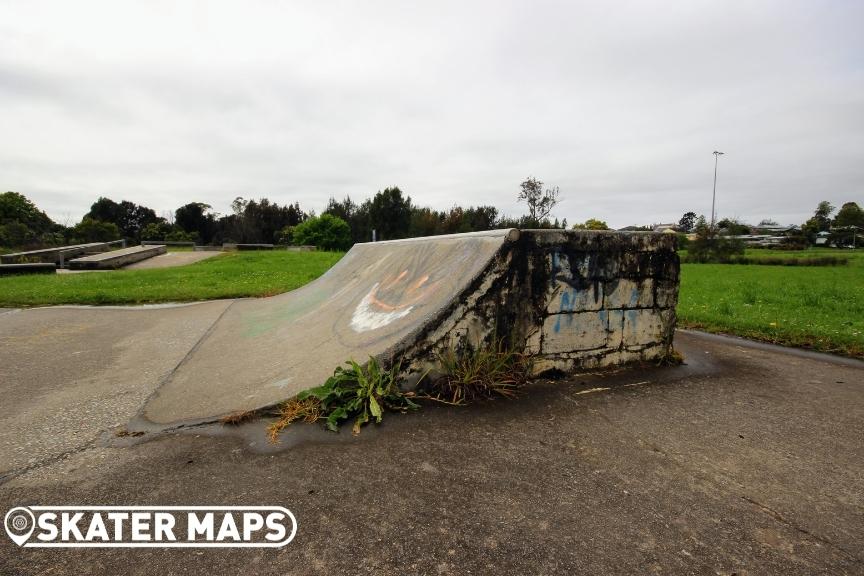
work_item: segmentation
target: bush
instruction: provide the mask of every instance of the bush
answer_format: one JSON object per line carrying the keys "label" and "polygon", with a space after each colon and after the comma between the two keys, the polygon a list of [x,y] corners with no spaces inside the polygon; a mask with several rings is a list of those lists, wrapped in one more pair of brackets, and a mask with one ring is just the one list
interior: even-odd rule
{"label": "bush", "polygon": [[701,221],[696,230],[696,238],[688,243],[686,262],[707,263],[727,263],[736,255],[744,255],[745,247],[743,240],[720,236],[717,231]]}
{"label": "bush", "polygon": [[350,228],[346,222],[340,218],[325,213],[318,217],[312,217],[294,227],[293,234],[293,244],[298,245],[313,245],[323,250],[345,251],[352,245]]}
{"label": "bush", "polygon": [[156,223],[149,223],[141,230],[141,240],[152,241],[156,241],[165,240],[167,235],[173,231],[174,227],[170,224],[166,222],[160,222]]}
{"label": "bush", "polygon": [[0,241],[4,246],[15,247],[23,246],[33,242],[35,239],[33,232],[23,223],[16,221],[11,221],[0,227]]}
{"label": "bush", "polygon": [[289,245],[293,244],[295,226],[289,225],[283,228],[275,234],[274,241],[276,244],[285,245]]}
{"label": "bush", "polygon": [[120,239],[120,232],[116,224],[95,220],[85,216],[83,220],[72,229],[73,236],[76,240],[83,243],[100,242],[106,242]]}
{"label": "bush", "polygon": [[191,233],[180,229],[176,229],[171,232],[165,235],[164,241],[194,242],[197,243],[199,239],[199,235],[197,231],[191,232]]}

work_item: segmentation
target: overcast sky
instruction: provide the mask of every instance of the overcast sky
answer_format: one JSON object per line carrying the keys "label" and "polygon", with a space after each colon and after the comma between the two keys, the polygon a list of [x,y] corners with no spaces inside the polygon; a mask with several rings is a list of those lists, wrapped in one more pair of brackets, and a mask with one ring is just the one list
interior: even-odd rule
{"label": "overcast sky", "polygon": [[801,223],[820,200],[864,202],[864,2],[855,1],[513,2],[412,2],[166,1],[0,1],[0,189],[23,192],[60,223],[75,223],[99,195],[145,204],[161,214],[190,201],[204,201],[225,214],[233,197],[266,198],[321,212],[330,196],[363,199],[396,184],[418,204],[444,209],[456,204],[492,204],[513,217],[525,211],[515,200],[520,182],[530,175],[560,188],[563,201],[554,213],[572,223],[596,216],[613,226],[676,221],[688,210],[710,215],[715,148],[722,151],[717,188],[719,217]]}

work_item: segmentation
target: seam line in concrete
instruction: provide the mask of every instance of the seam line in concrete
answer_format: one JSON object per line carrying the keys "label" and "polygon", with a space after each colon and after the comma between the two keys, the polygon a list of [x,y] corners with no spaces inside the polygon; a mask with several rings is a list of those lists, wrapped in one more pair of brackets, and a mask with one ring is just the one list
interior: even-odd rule
{"label": "seam line in concrete", "polygon": [[75,454],[83,452],[96,446],[97,437],[80,446],[20,468],[0,473],[0,486],[18,476],[39,468],[53,464]]}
{"label": "seam line in concrete", "polygon": [[825,538],[813,533],[806,529],[787,519],[781,514],[772,508],[742,494],[741,498],[775,520],[801,533],[841,552],[859,564],[864,563],[864,561],[851,552]]}
{"label": "seam line in concrete", "polygon": [[162,379],[150,395],[146,398],[138,412],[138,416],[143,418],[149,421],[144,413],[145,408],[152,399],[157,396],[162,387],[166,385],[174,375],[209,337],[213,332],[218,324],[224,316],[238,300],[232,300],[216,318],[198,340],[194,343],[183,357]]}

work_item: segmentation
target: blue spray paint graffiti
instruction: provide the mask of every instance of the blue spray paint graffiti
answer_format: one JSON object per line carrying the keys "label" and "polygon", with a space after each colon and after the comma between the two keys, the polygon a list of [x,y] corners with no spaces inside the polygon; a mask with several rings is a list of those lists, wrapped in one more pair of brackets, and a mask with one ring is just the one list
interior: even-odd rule
{"label": "blue spray paint graffiti", "polygon": [[570,298],[570,294],[568,290],[565,289],[562,293],[561,298],[560,312],[568,312],[573,310]]}
{"label": "blue spray paint graffiti", "polygon": [[637,318],[638,310],[626,310],[627,317],[630,327],[631,334],[634,336],[637,334]]}
{"label": "blue spray paint graffiti", "polygon": [[630,298],[629,307],[634,308],[637,306],[639,297],[639,288],[637,287],[632,289]]}

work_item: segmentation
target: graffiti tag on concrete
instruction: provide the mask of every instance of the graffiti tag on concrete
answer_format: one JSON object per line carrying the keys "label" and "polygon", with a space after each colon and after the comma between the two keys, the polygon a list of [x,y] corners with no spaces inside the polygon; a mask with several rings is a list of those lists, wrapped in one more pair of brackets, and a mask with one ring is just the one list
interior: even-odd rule
{"label": "graffiti tag on concrete", "polygon": [[410,314],[416,305],[429,295],[434,289],[437,283],[427,284],[429,276],[425,275],[415,278],[408,278],[408,270],[403,270],[398,276],[389,278],[382,282],[375,283],[354,310],[350,325],[355,332],[366,332],[384,327]]}

